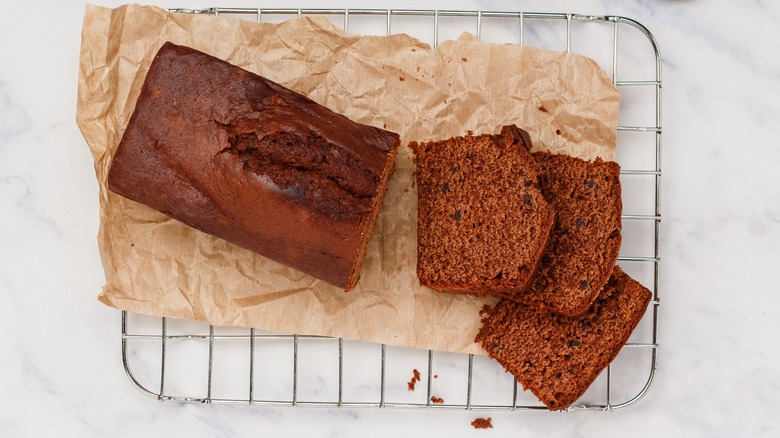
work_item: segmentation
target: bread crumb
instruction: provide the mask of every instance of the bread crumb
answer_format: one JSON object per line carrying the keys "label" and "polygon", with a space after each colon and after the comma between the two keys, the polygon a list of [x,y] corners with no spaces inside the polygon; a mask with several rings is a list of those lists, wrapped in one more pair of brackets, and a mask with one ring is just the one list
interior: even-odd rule
{"label": "bread crumb", "polygon": [[485,303],[479,311],[479,315],[481,318],[481,323],[484,324],[487,320],[489,316],[493,309],[487,304],[486,305]]}
{"label": "bread crumb", "polygon": [[130,246],[133,247],[136,245],[133,243],[131,243]]}
{"label": "bread crumb", "polygon": [[420,71],[420,67],[418,65],[416,68],[417,73],[418,72]]}
{"label": "bread crumb", "polygon": [[558,135],[561,135],[561,131],[560,129],[556,129],[555,133]]}
{"label": "bread crumb", "polygon": [[492,417],[487,417],[489,418],[476,418],[473,422],[472,420],[471,424],[475,429],[482,429],[493,428],[492,422]]}
{"label": "bread crumb", "polygon": [[414,391],[415,389],[415,383],[420,380],[420,373],[417,369],[413,369],[413,375],[411,379],[407,384],[409,392],[410,391]]}
{"label": "bread crumb", "polygon": [[401,81],[404,81],[406,79],[403,77],[399,77],[400,82]]}
{"label": "bread crumb", "polygon": [[467,135],[469,136],[473,136],[473,134],[474,134],[472,130],[467,130]]}
{"label": "bread crumb", "polygon": [[444,403],[444,399],[439,397],[433,396],[432,395],[431,400],[434,404],[442,404]]}
{"label": "bread crumb", "polygon": [[438,378],[438,374],[434,374],[433,378]]}
{"label": "bread crumb", "polygon": [[385,122],[383,125],[383,129],[387,129],[387,125]]}
{"label": "bread crumb", "polygon": [[550,112],[543,106],[545,105],[540,105],[538,108],[539,111],[544,112]]}
{"label": "bread crumb", "polygon": [[464,62],[468,62],[468,59],[464,57],[463,59],[462,57],[462,61]]}
{"label": "bread crumb", "polygon": [[414,48],[410,49],[414,52],[416,52],[416,49]]}

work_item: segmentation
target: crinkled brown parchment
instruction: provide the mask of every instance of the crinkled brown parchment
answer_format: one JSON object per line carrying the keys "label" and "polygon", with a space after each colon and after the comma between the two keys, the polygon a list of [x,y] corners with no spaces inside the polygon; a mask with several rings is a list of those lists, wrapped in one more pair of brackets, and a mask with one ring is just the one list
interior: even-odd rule
{"label": "crinkled brown parchment", "polygon": [[[416,275],[416,192],[408,141],[440,139],[467,133],[497,133],[502,125],[514,123],[529,131],[536,147],[589,158],[614,159],[619,94],[607,76],[593,61],[577,55],[518,46],[483,43],[467,33],[434,49],[408,36],[364,37],[345,34],[323,18],[299,18],[279,24],[263,24],[211,16],[169,13],[159,8],[130,5],[115,9],[87,6],[82,30],[77,121],[92,152],[100,188],[100,229],[97,237],[107,282],[98,300],[113,307],[143,314],[202,320],[218,325],[241,325],[287,333],[328,335],[397,345],[460,352],[483,353],[473,340],[480,324],[479,308],[495,299],[445,294],[420,287]],[[184,225],[153,210],[107,191],[107,169],[131,114],[153,54],[168,40],[204,51],[287,86],[356,121],[397,131],[403,140],[395,171],[371,240],[359,285],[349,293]]]}

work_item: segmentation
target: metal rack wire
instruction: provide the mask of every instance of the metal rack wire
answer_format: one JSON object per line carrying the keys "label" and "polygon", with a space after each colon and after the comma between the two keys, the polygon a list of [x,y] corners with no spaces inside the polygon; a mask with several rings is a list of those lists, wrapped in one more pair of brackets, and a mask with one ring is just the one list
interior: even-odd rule
{"label": "metal rack wire", "polygon": [[[275,334],[252,329],[240,334],[218,334],[214,326],[203,323],[203,330],[191,330],[182,334],[169,333],[169,318],[157,318],[156,329],[146,333],[134,332],[129,313],[122,311],[122,352],[124,368],[131,381],[144,394],[162,401],[252,405],[344,407],[380,407],[483,410],[545,410],[544,406],[534,400],[522,400],[516,379],[507,383],[509,388],[487,388],[494,391],[511,390],[511,400],[499,403],[475,401],[475,355],[465,355],[465,399],[452,403],[434,402],[434,382],[438,377],[434,351],[428,351],[421,383],[425,385],[425,400],[397,400],[387,396],[390,390],[407,383],[388,379],[390,348],[384,345],[379,346],[378,382],[374,387],[377,396],[367,400],[347,397],[344,385],[350,378],[344,367],[351,359],[345,357],[345,340],[311,336]],[[385,34],[396,32],[405,17],[426,17],[432,20],[433,34],[431,43],[435,47],[439,42],[444,18],[451,17],[469,20],[472,32],[481,39],[491,17],[514,22],[520,37],[509,43],[526,44],[530,24],[552,28],[554,23],[564,23],[565,29],[561,39],[567,51],[571,51],[577,36],[573,23],[597,23],[610,28],[611,65],[601,65],[608,71],[621,94],[622,106],[643,108],[655,118],[647,123],[621,123],[618,127],[618,160],[623,168],[620,179],[624,182],[624,202],[632,190],[640,192],[635,183],[626,190],[626,179],[638,179],[653,192],[651,196],[638,196],[641,212],[623,215],[623,221],[650,224],[653,242],[647,253],[636,255],[621,255],[618,261],[625,268],[638,264],[638,271],[647,273],[645,283],[654,292],[650,308],[640,324],[647,326],[645,336],[640,342],[629,341],[622,351],[649,351],[648,373],[639,375],[635,393],[620,401],[614,400],[615,384],[612,363],[600,377],[603,381],[599,388],[604,391],[599,402],[578,402],[566,410],[592,410],[609,411],[633,405],[647,393],[655,375],[658,347],[661,203],[661,59],[657,43],[649,30],[635,20],[617,16],[601,16],[559,13],[434,10],[338,9],[290,9],[209,8],[200,10],[175,9],[171,12],[237,16],[262,22],[272,17],[323,15],[340,24],[349,33],[354,22],[362,17],[384,18],[381,25]],[[303,400],[299,357],[303,342],[312,339],[337,341],[337,388],[332,396],[317,400]],[[207,345],[208,357],[204,394],[174,395],[166,386],[166,377],[180,372],[171,365],[172,354],[168,344],[180,341],[189,341]],[[215,343],[225,340],[245,343],[248,353],[248,364],[233,364],[248,368],[248,382],[241,397],[214,397],[214,373]],[[291,343],[292,357],[287,372],[291,379],[284,397],[257,396],[258,354],[264,362],[279,359],[279,354],[261,356],[267,343],[274,340]],[[130,344],[154,341],[153,355],[159,356],[159,382],[152,385],[141,383],[136,374],[149,374],[149,369],[130,363],[140,355]],[[632,46],[625,50],[624,45],[649,43],[649,77],[623,79],[619,70],[636,59],[621,60],[625,53],[637,54]],[[653,144],[652,153],[642,152],[641,166],[628,166],[620,160],[621,152]],[[631,102],[640,99],[630,94],[629,89],[649,90],[652,95],[648,102]],[[624,225],[624,248],[628,233],[649,235],[650,231],[626,230]],[[628,31],[637,33],[642,37],[628,40],[621,36]],[[620,137],[626,135],[640,135],[641,139]]]}

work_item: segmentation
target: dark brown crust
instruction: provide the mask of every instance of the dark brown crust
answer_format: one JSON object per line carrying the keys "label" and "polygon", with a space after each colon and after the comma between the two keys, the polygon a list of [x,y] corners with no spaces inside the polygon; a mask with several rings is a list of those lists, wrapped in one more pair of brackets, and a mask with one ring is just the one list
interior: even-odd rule
{"label": "dark brown crust", "polygon": [[624,273],[620,267],[616,266],[610,278],[589,312],[577,318],[570,318],[544,310],[536,309],[505,299],[500,301],[487,319],[476,338],[489,355],[515,376],[525,389],[529,389],[551,410],[561,410],[575,402],[618,354],[644,315],[652,295],[650,291]]}
{"label": "dark brown crust", "polygon": [[513,125],[503,127],[500,134],[458,137],[442,141],[410,144],[415,154],[418,195],[418,247],[417,272],[421,285],[445,292],[512,296],[525,291],[529,288],[537,270],[554,220],[554,212],[543,196],[538,181],[541,169],[529,153],[531,147],[530,138],[526,132]]}
{"label": "dark brown crust", "polygon": [[534,307],[545,308],[560,314],[573,317],[586,313],[608,279],[617,260],[621,243],[621,227],[622,203],[620,179],[620,167],[617,163],[599,160],[587,161],[566,155],[537,152],[532,155],[543,168],[541,188],[547,200],[556,208],[556,218],[540,269],[532,287],[525,293],[510,298]]}
{"label": "dark brown crust", "polygon": [[[389,152],[389,159],[391,163],[390,167],[385,169],[379,184],[380,190],[379,194],[373,198],[373,203],[371,209],[371,214],[367,221],[369,234],[373,228],[382,205],[381,203],[389,185],[389,180],[395,168],[395,158],[398,149],[396,147]],[[370,239],[365,237],[360,243],[357,255],[353,260],[353,265],[349,275],[349,281],[343,288],[348,291],[355,287],[360,277],[360,273],[367,250]]]}
{"label": "dark brown crust", "polygon": [[351,289],[357,282],[365,251],[393,166],[400,140],[398,135],[382,129],[356,123],[276,83],[191,48],[165,42],[152,63],[125,133],[113,158],[108,178],[109,188],[116,193],[149,206],[188,225],[285,264],[344,289]]}

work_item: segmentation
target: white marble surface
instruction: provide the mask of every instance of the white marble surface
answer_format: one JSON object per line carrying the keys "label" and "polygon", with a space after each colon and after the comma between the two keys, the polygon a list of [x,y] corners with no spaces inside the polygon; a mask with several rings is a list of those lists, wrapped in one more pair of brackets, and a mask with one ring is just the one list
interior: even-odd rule
{"label": "white marble surface", "polygon": [[[780,358],[777,333],[780,329],[780,288],[776,273],[780,264],[780,156],[775,127],[780,119],[780,61],[775,30],[780,23],[780,5],[770,1],[566,1],[522,1],[522,10],[624,15],[642,22],[655,34],[663,53],[664,106],[663,195],[660,357],[655,383],[639,404],[623,411],[552,414],[544,412],[492,412],[494,430],[473,430],[469,424],[479,413],[458,411],[238,407],[161,403],[141,395],[125,378],[119,352],[119,313],[94,299],[104,282],[96,244],[98,202],[91,157],[74,121],[83,2],[4,2],[0,16],[0,396],[0,437],[53,436],[416,436],[426,434],[446,436],[659,436],[777,436],[780,432],[775,412],[780,398]],[[376,2],[375,7],[517,10],[517,2],[496,0],[437,2]],[[160,6],[286,6],[281,1],[194,1],[161,1]],[[362,2],[331,0],[327,5],[361,7]],[[315,1],[300,1],[297,6],[314,6]]]}

